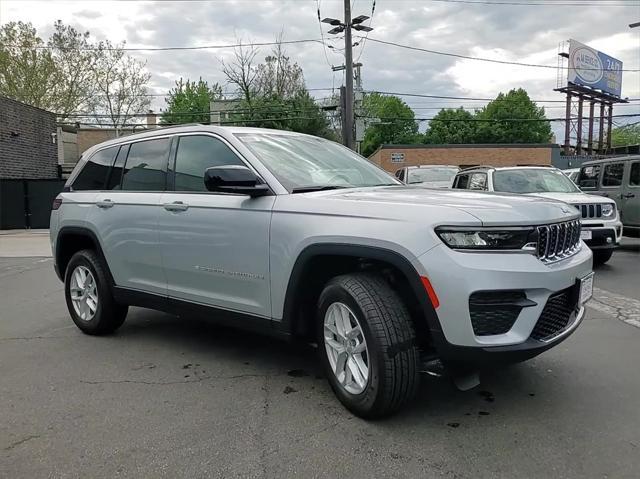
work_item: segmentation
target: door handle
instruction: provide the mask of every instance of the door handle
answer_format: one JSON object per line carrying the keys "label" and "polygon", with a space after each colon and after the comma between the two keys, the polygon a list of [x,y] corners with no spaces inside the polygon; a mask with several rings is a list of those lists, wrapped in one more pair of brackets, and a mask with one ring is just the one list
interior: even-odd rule
{"label": "door handle", "polygon": [[168,203],[164,204],[163,206],[165,210],[174,212],[185,211],[189,208],[189,205],[184,203],[181,201],[174,201],[176,202]]}
{"label": "door handle", "polygon": [[97,201],[96,204],[97,207],[105,209],[110,208],[114,206],[114,202],[110,199],[105,199],[103,200]]}
{"label": "door handle", "polygon": [[621,194],[621,199],[623,199],[634,198],[635,196],[636,195],[631,193],[629,194]]}

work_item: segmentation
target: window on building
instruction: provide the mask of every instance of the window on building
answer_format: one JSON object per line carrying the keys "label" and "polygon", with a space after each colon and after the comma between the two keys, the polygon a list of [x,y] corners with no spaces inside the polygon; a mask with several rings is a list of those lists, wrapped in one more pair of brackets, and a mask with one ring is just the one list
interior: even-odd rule
{"label": "window on building", "polygon": [[132,191],[164,191],[166,178],[166,168],[170,144],[170,139],[165,138],[151,140],[138,142],[131,144],[127,158],[123,174],[122,189]]}
{"label": "window on building", "polygon": [[107,148],[99,151],[92,155],[74,181],[72,185],[72,189],[77,191],[86,190],[100,190],[104,189],[108,174],[117,151],[119,147],[115,147]]}
{"label": "window on building", "polygon": [[209,168],[218,166],[235,165],[245,166],[238,156],[222,141],[210,136],[198,135],[180,137],[176,156],[175,175],[175,191],[207,191],[204,182],[204,173]]}
{"label": "window on building", "polygon": [[611,187],[620,186],[622,182],[624,170],[624,163],[610,163],[605,165],[602,179],[602,187]]}

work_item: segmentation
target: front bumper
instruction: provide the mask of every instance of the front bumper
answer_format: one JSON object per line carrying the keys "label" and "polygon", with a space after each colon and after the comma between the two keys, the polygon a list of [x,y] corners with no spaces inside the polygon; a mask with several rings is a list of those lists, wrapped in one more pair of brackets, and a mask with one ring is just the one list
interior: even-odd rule
{"label": "front bumper", "polygon": [[[564,290],[571,290],[579,279],[589,275],[592,267],[592,254],[585,245],[573,256],[553,264],[545,264],[531,254],[457,252],[441,245],[420,256],[414,265],[419,273],[428,277],[440,301],[440,305],[432,317],[428,317],[430,333],[440,357],[453,361],[507,362],[528,359],[558,344],[574,331],[580,323],[584,314],[584,308],[575,309],[565,329],[558,335],[547,341],[533,339],[532,334],[550,297]],[[469,298],[475,292],[520,291],[525,293],[529,305],[521,309],[511,327],[504,334],[476,335],[471,320]]]}
{"label": "front bumper", "polygon": [[592,250],[599,249],[611,249],[616,248],[620,241],[622,234],[622,223],[619,222],[613,225],[601,227],[593,227],[583,223],[582,226],[582,231],[591,231],[591,239],[585,239],[584,241]]}

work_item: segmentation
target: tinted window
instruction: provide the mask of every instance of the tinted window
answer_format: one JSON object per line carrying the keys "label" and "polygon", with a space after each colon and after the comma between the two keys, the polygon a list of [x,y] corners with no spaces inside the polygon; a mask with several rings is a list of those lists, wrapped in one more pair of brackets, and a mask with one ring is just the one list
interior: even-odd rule
{"label": "tinted window", "polygon": [[629,183],[632,186],[640,186],[640,162],[635,162],[631,164],[631,167]]}
{"label": "tinted window", "polygon": [[485,190],[487,182],[487,175],[484,173],[475,173],[471,175],[469,183],[469,189],[476,190]]}
{"label": "tinted window", "polygon": [[578,186],[584,189],[588,188],[595,189],[597,186],[601,168],[600,165],[594,165],[592,166],[586,166],[581,169],[578,179]]}
{"label": "tinted window", "polygon": [[467,189],[468,187],[469,179],[469,175],[461,175],[457,177],[456,181],[455,188],[460,189]]}
{"label": "tinted window", "polygon": [[228,146],[218,139],[208,136],[180,136],[176,157],[175,174],[175,191],[207,191],[204,182],[204,172],[210,167],[230,165],[245,165]]}
{"label": "tinted window", "polygon": [[605,165],[602,180],[602,186],[609,187],[620,186],[622,183],[623,174],[624,170],[624,163],[612,163]]}
{"label": "tinted window", "polygon": [[162,191],[165,189],[166,167],[167,160],[170,143],[169,139],[164,138],[160,139],[144,141],[131,144],[123,175],[122,190],[141,191]]}
{"label": "tinted window", "polygon": [[129,148],[129,145],[125,145],[120,148],[117,156],[109,175],[105,189],[109,190],[120,189],[120,185],[122,177],[122,173],[125,162]]}
{"label": "tinted window", "polygon": [[97,152],[89,159],[75,180],[72,186],[73,190],[101,190],[104,188],[108,173],[113,161],[115,155],[119,147],[111,147]]}

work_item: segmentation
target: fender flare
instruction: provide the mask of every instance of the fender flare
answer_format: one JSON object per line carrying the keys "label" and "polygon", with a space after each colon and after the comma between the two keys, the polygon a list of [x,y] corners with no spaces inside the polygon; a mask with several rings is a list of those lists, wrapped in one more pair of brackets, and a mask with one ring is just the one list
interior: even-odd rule
{"label": "fender flare", "polygon": [[65,271],[60,268],[61,264],[61,245],[65,236],[84,236],[91,240],[95,247],[96,251],[107,267],[107,271],[111,284],[115,286],[115,283],[107,262],[100,242],[97,236],[90,228],[77,226],[65,226],[60,229],[57,235],[56,243],[56,251],[53,252],[55,263],[55,269],[58,276],[63,282],[64,280]]}
{"label": "fender flare", "polygon": [[289,334],[294,334],[297,329],[297,323],[296,310],[298,294],[306,267],[313,258],[321,255],[348,256],[384,262],[393,266],[401,272],[408,282],[414,295],[417,299],[429,329],[433,332],[442,334],[442,329],[437,314],[425,290],[419,274],[409,260],[401,254],[389,249],[372,246],[335,243],[321,243],[307,246],[300,253],[296,259],[290,275],[285,296],[282,325]]}

